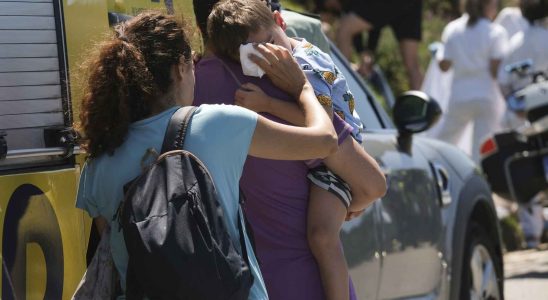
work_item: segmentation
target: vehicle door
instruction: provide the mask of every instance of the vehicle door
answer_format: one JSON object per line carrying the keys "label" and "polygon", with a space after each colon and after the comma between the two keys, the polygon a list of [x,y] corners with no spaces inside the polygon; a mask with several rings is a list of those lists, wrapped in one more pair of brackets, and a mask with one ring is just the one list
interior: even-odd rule
{"label": "vehicle door", "polygon": [[132,1],[30,0],[0,1],[0,233],[0,242],[2,262],[0,299],[71,299],[73,293],[86,269],[91,220],[85,212],[74,207],[81,167],[84,157],[73,143],[70,127],[74,125],[73,111],[78,111],[82,92],[79,88],[79,67],[97,41],[103,38],[111,25],[126,18],[115,13],[136,14],[147,8],[165,8],[169,11],[190,12],[191,3],[187,0],[163,1],[136,0]]}
{"label": "vehicle door", "polygon": [[[359,299],[390,299],[426,295],[434,292],[440,280],[442,264],[439,254],[443,231],[437,189],[430,164],[418,150],[413,148],[408,154],[400,150],[398,146],[397,133],[378,106],[371,102],[372,98],[361,80],[346,67],[340,67],[356,100],[356,110],[365,126],[364,133],[364,145],[367,152],[375,158],[386,174],[388,187],[386,195],[367,211],[364,217],[346,224],[343,230],[343,240],[352,277],[358,285]],[[338,66],[344,65],[338,54],[335,50],[333,57]],[[359,268],[357,262],[362,262]]]}
{"label": "vehicle door", "polygon": [[90,223],[90,219],[74,206],[80,169],[76,162],[70,131],[65,129],[73,125],[67,81],[66,51],[62,18],[62,4],[58,1],[15,1],[0,2],[0,129],[2,133],[0,139],[0,220],[2,268],[1,299],[69,299],[86,269],[86,254]]}

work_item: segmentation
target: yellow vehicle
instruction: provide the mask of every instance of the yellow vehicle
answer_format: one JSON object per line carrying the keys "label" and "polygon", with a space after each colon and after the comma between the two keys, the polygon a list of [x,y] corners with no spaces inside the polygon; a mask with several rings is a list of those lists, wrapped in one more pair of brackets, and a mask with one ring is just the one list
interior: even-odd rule
{"label": "yellow vehicle", "polygon": [[133,0],[11,0],[7,2],[0,1],[0,220],[2,269],[1,276],[1,299],[70,299],[86,268],[86,257],[91,228],[91,219],[82,211],[75,208],[75,199],[81,167],[84,157],[74,143],[70,129],[75,119],[73,112],[77,111],[79,92],[74,84],[77,68],[89,48],[106,33],[113,24],[145,9],[162,9],[172,13],[192,14],[190,0]]}

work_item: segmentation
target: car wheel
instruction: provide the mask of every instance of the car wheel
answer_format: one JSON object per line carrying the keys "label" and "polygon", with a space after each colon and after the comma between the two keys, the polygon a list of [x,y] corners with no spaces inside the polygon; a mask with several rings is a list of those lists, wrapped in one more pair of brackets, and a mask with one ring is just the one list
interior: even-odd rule
{"label": "car wheel", "polygon": [[496,300],[503,299],[502,282],[502,267],[495,262],[496,255],[495,248],[492,240],[490,239],[485,230],[475,223],[471,223],[467,231],[466,238],[465,251],[463,263],[460,295],[460,299],[464,299],[477,300],[481,299],[490,300]]}

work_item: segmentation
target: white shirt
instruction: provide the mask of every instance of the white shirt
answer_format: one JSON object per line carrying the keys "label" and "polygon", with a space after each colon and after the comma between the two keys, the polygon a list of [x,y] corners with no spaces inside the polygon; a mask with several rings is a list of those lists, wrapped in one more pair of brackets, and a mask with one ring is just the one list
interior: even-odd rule
{"label": "white shirt", "polygon": [[443,59],[451,61],[454,74],[451,90],[450,101],[470,101],[474,100],[495,101],[499,94],[496,82],[490,74],[490,61],[496,59],[502,59],[506,53],[507,43],[507,35],[505,30],[499,25],[491,23],[488,19],[479,19],[476,24],[471,27],[467,25],[468,17],[466,14],[461,17],[451,22],[446,26],[442,35],[442,39],[444,46]]}
{"label": "white shirt", "polygon": [[495,20],[494,23],[501,25],[507,32],[509,38],[511,38],[517,33],[525,31],[529,26],[528,22],[522,15],[521,10],[517,7],[506,7],[500,11]]}
{"label": "white shirt", "polygon": [[525,80],[520,80],[520,78],[515,75],[510,74],[504,71],[504,66],[510,64],[529,59],[533,61],[532,71],[537,72],[539,71],[548,72],[548,27],[545,27],[539,24],[539,25],[530,26],[526,31],[515,35],[511,40],[510,43],[508,56],[504,59],[498,75],[498,79],[501,85],[510,86],[513,90],[522,88],[530,82],[530,78],[525,78]]}

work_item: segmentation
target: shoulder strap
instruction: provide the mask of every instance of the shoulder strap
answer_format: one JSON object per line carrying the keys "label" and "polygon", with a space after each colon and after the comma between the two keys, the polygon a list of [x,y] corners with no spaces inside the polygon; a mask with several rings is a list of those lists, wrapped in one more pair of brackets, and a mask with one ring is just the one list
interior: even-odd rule
{"label": "shoulder strap", "polygon": [[174,150],[178,149],[182,149],[187,129],[189,122],[195,111],[198,108],[194,106],[186,106],[178,109],[172,116],[167,127],[163,142],[161,153],[163,153]]}
{"label": "shoulder strap", "polygon": [[[239,209],[238,214],[238,227],[240,238],[240,242],[242,253],[243,258],[250,268],[251,268],[248,254],[248,250],[245,241],[245,236],[247,232],[248,238],[250,233],[246,231],[248,228],[246,223],[247,223],[242,207],[240,205]],[[245,227],[246,230],[244,230],[244,225]],[[253,240],[254,242],[254,237]]]}
{"label": "shoulder strap", "polygon": [[[257,254],[255,238],[253,230],[249,223],[244,211],[243,206],[247,199],[240,186],[239,205],[239,213],[238,211],[239,218],[238,227],[240,234],[240,245],[241,243],[243,257],[249,266],[250,264],[248,254],[248,250],[245,242],[245,238],[244,234],[246,234],[249,239],[251,246],[252,250]],[[255,254],[256,259],[260,265],[261,263]]]}

